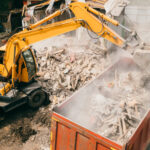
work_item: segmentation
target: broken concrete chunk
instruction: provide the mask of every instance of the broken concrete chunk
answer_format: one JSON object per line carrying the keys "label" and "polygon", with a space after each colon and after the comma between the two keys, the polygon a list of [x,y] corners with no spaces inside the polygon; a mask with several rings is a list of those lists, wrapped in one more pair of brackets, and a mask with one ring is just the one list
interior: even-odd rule
{"label": "broken concrete chunk", "polygon": [[48,71],[44,76],[45,81],[46,80],[49,80],[50,78],[50,73]]}
{"label": "broken concrete chunk", "polygon": [[71,69],[67,68],[64,70],[64,74],[67,74],[70,70]]}

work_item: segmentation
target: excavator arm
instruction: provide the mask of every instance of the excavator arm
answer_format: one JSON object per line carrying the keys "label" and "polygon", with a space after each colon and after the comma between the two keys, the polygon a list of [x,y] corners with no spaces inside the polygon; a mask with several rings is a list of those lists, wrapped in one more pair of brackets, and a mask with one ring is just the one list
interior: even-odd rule
{"label": "excavator arm", "polygon": [[[9,91],[14,85],[15,81],[24,82],[28,83],[36,74],[36,64],[34,55],[32,51],[29,46],[30,45],[39,41],[55,36],[71,31],[75,30],[80,27],[82,26],[95,33],[97,36],[102,37],[118,46],[122,46],[125,42],[123,38],[122,38],[105,24],[103,20],[108,21],[117,26],[120,24],[118,22],[91,8],[85,3],[79,2],[76,2],[72,3],[66,8],[62,10],[59,10],[47,17],[36,23],[31,25],[22,31],[12,36],[8,41],[6,45],[5,56],[4,54],[3,64],[0,64],[0,76],[4,78],[10,78],[12,83],[8,83],[4,88],[0,90],[1,95],[4,95],[4,93]],[[42,24],[53,18],[62,14],[66,9],[70,9],[74,15],[74,17],[73,18],[42,26],[39,26]],[[26,57],[30,55],[33,57],[29,59],[31,60],[32,58],[32,65],[27,66],[27,61]],[[33,74],[29,76],[29,71],[34,68],[35,68],[35,70]],[[99,17],[100,19],[97,18]]]}

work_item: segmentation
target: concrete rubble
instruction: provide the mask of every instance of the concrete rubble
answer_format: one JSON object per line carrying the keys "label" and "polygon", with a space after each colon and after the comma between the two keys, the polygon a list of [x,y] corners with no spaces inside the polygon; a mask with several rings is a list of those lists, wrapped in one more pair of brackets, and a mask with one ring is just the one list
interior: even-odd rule
{"label": "concrete rubble", "polygon": [[[96,77],[105,67],[107,65],[108,67],[109,62],[105,62],[104,55],[106,54],[102,51],[98,50],[96,54],[90,52],[90,53],[86,52],[83,56],[83,52],[79,53],[69,52],[67,47],[62,47],[64,48],[60,49],[56,47],[52,47],[50,52],[48,49],[44,54],[42,54],[38,55],[39,70],[38,75],[38,80],[46,91],[50,94],[50,99],[54,104],[54,105],[59,103],[63,101],[64,99],[89,81]],[[97,47],[95,45],[95,51]]]}

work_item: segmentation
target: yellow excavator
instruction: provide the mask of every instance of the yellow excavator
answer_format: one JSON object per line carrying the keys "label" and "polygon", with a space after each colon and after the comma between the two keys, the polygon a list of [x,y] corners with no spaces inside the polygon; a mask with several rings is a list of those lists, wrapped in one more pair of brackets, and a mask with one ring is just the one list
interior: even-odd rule
{"label": "yellow excavator", "polygon": [[[70,4],[65,8],[57,11],[34,24],[32,24],[27,27],[22,31],[16,34],[9,38],[5,46],[0,48],[0,115],[2,118],[6,111],[7,112],[26,103],[31,107],[34,108],[40,107],[43,104],[48,101],[49,97],[48,95],[37,82],[34,78],[36,76],[37,70],[36,60],[34,52],[30,46],[32,44],[39,41],[55,36],[68,32],[75,30],[81,26],[85,28],[90,31],[94,32],[97,36],[102,37],[114,44],[121,47],[125,44],[125,40],[107,26],[105,22],[109,22],[116,26],[121,26],[126,29],[127,28],[118,23],[120,22],[110,18],[103,14],[90,7],[86,3],[78,2],[74,2]],[[71,11],[74,17],[66,20],[53,23],[41,26],[44,23],[62,14],[62,13],[68,9]]]}

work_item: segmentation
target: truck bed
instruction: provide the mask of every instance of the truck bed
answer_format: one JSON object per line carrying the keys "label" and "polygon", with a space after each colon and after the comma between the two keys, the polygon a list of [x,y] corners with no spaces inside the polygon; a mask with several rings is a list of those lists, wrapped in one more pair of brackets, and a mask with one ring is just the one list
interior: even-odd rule
{"label": "truck bed", "polygon": [[[147,148],[150,141],[150,122],[149,99],[144,101],[146,105],[145,110],[142,110],[140,121],[137,122],[135,129],[131,132],[132,134],[127,138],[122,138],[122,141],[116,140],[110,136],[104,136],[103,130],[105,131],[109,130],[109,126],[98,132],[97,127],[97,122],[99,121],[96,116],[94,111],[95,109],[91,109],[91,103],[90,99],[94,97],[98,94],[100,94],[100,98],[107,97],[106,101],[112,100],[116,101],[118,94],[114,94],[114,92],[111,88],[112,84],[112,80],[116,71],[120,74],[123,72],[134,72],[132,71],[144,72],[139,66],[135,64],[131,58],[123,58],[113,65],[102,74],[90,83],[81,89],[73,95],[67,100],[65,102],[54,108],[54,111],[52,117],[52,134],[51,138],[52,142],[51,149],[54,150],[66,150],[70,149],[83,150],[105,150],[109,149],[114,150],[119,150],[123,149],[130,150],[149,150]],[[103,103],[99,107],[99,111],[106,113]],[[110,91],[105,92],[105,84],[108,84]],[[113,93],[112,95],[109,93]],[[115,119],[115,117],[112,118]],[[144,100],[144,95],[143,98]]]}

